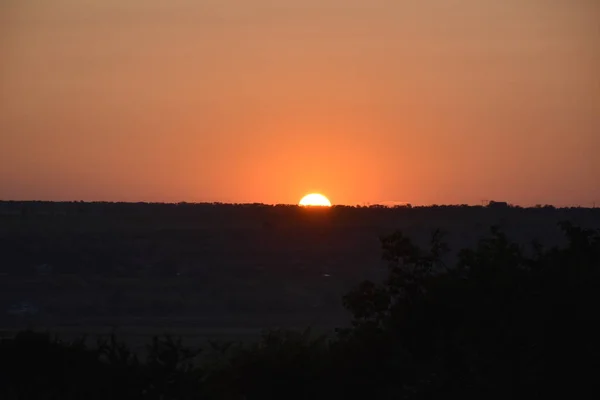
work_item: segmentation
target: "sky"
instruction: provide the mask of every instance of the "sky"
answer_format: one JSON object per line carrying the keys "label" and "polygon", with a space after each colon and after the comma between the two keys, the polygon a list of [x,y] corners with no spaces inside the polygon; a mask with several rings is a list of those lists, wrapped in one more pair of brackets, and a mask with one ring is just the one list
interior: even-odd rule
{"label": "sky", "polygon": [[600,199],[600,2],[595,0],[150,0],[1,0],[0,5],[0,200],[152,201],[297,203],[306,192],[322,192],[335,204],[407,202],[414,204],[480,204],[482,200],[506,201],[516,204],[592,205]]}

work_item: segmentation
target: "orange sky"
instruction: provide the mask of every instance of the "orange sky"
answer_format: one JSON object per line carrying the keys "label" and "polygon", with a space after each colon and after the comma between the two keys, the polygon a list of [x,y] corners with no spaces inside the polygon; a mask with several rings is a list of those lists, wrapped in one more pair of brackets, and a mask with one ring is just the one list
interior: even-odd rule
{"label": "orange sky", "polygon": [[600,200],[600,3],[595,0],[285,0],[5,0],[0,3],[0,199],[155,201],[201,201],[295,203],[307,192],[320,191],[339,205],[403,200],[416,204],[447,203],[477,203],[486,198],[521,204],[589,205]]}

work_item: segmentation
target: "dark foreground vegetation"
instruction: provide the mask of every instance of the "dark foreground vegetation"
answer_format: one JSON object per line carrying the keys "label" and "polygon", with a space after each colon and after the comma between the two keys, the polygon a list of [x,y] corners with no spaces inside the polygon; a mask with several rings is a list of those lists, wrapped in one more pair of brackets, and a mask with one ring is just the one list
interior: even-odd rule
{"label": "dark foreground vegetation", "polygon": [[309,332],[270,331],[256,344],[214,343],[201,349],[187,348],[171,337],[155,338],[141,360],[112,336],[97,345],[83,341],[64,342],[41,333],[23,332],[0,343],[0,398],[11,399],[320,399],[366,398],[389,399],[473,398],[479,399],[538,398],[560,394],[575,398],[593,394],[599,370],[600,317],[597,308],[600,303],[600,231],[561,223],[567,244],[545,248],[535,243],[530,246],[518,245],[496,227],[474,247],[461,250],[452,265],[445,265],[443,256],[447,250],[441,231],[434,232],[427,248],[419,247],[400,231],[381,239],[383,257],[389,267],[387,279],[381,283],[364,281],[343,297],[343,304],[353,315],[352,326],[338,330],[332,337],[316,337]]}

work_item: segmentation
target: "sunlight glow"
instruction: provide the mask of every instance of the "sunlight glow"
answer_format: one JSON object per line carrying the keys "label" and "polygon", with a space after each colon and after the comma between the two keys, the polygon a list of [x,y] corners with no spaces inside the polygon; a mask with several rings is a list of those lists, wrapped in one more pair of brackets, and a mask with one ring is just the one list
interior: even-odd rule
{"label": "sunlight glow", "polygon": [[299,205],[304,206],[318,206],[329,207],[331,206],[331,202],[324,195],[316,193],[312,193],[305,196],[300,200]]}

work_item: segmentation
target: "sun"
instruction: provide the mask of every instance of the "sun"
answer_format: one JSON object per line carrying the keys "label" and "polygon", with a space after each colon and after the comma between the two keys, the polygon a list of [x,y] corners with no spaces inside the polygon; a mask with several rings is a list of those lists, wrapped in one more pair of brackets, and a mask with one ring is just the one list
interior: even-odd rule
{"label": "sun", "polygon": [[306,195],[300,200],[299,205],[304,206],[314,206],[331,207],[331,202],[324,195],[316,193],[313,193]]}

